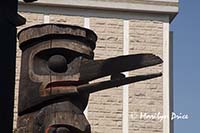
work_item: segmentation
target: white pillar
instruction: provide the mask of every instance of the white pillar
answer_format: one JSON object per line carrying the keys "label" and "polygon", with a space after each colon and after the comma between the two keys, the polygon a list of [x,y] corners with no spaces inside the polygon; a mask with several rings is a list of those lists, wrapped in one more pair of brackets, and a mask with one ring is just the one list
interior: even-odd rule
{"label": "white pillar", "polygon": [[169,22],[164,22],[163,25],[163,62],[164,60],[163,65],[163,115],[166,116],[167,116],[167,118],[163,120],[163,133],[170,133],[171,127],[171,91],[172,87],[170,83],[171,83],[170,80],[172,80],[171,77],[172,75],[170,74],[171,70],[170,71],[171,66],[170,54],[171,53],[170,49],[170,44],[169,39],[170,41],[169,34]]}
{"label": "white pillar", "polygon": [[46,23],[49,23],[50,22],[50,18],[49,15],[44,15],[44,21],[42,22]]}
{"label": "white pillar", "polygon": [[[129,85],[124,85],[123,88],[123,123],[122,127],[123,133],[128,133],[129,129],[129,120],[127,119],[129,119],[128,115],[129,117],[129,103],[128,105],[129,101]],[[129,53],[129,22],[128,20],[124,20],[123,27],[123,35],[124,33],[123,40],[123,53],[124,55],[128,55]],[[125,77],[128,77],[128,72],[123,73],[127,76]]]}

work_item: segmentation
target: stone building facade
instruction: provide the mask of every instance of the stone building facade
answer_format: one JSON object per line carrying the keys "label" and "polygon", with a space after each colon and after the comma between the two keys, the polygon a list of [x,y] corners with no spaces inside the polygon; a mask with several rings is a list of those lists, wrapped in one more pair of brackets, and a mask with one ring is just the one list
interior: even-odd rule
{"label": "stone building facade", "polygon": [[[170,41],[169,27],[170,23],[176,15],[178,11],[178,0],[39,0],[38,2],[27,4],[19,1],[19,13],[27,19],[27,24],[17,28],[19,30],[32,25],[44,23],[57,23],[77,25],[91,29],[98,35],[97,45],[95,51],[95,59],[102,59],[122,55],[140,53],[153,53],[159,56],[164,60],[163,64],[135,71],[128,73],[124,73],[128,76],[140,74],[145,74],[155,72],[163,72],[163,76],[158,78],[127,85],[120,87],[102,91],[95,93],[90,96],[89,104],[85,112],[86,115],[91,123],[92,133],[108,133],[112,132],[119,133],[172,133],[173,126],[170,120],[170,113],[172,110],[172,76],[171,59],[172,55],[171,50],[172,45]],[[19,77],[21,56],[21,52],[18,47],[17,50],[16,83],[14,116],[14,128],[16,128],[18,95]],[[169,117],[162,120],[158,119],[145,119],[144,115],[152,115],[167,116]]]}

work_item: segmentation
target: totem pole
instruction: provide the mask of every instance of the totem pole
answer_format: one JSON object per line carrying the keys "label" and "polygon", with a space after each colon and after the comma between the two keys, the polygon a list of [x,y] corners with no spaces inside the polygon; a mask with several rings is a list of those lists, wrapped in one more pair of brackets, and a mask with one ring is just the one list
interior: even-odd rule
{"label": "totem pole", "polygon": [[[130,77],[126,77],[121,73],[123,72],[160,64],[162,61],[159,57],[152,54],[141,54],[121,56],[116,57],[103,60],[93,60],[94,54],[93,50],[95,49],[97,38],[96,34],[91,30],[76,26],[59,24],[40,24],[42,25],[37,25],[26,28],[19,32],[18,36],[22,52],[21,73],[19,91],[19,100],[17,133],[91,133],[90,125],[83,113],[88,103],[89,95],[94,92],[131,83],[159,77],[163,74],[160,73]],[[88,83],[91,81],[106,76],[111,76],[111,80],[93,83]]]}

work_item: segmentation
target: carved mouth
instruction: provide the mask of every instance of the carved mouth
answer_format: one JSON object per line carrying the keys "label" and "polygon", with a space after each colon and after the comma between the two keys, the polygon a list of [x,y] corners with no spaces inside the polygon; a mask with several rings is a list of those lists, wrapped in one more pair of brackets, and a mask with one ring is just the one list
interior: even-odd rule
{"label": "carved mouth", "polygon": [[52,82],[47,85],[46,88],[50,88],[59,87],[72,86],[76,86],[80,85],[85,84],[85,82],[77,81],[54,81],[56,82]]}
{"label": "carved mouth", "polygon": [[59,94],[74,94],[72,93],[76,94],[75,93],[77,94],[78,93],[77,86],[87,84],[89,83],[78,81],[54,81],[56,82],[52,82],[48,83],[44,90],[42,94],[42,96],[54,95]]}

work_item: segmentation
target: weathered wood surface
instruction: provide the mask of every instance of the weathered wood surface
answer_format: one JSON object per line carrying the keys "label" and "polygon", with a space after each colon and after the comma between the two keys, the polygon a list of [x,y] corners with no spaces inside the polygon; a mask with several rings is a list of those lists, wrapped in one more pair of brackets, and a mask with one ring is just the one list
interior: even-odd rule
{"label": "weathered wood surface", "polygon": [[60,133],[60,130],[70,130],[70,133],[89,133],[90,131],[90,126],[82,111],[78,107],[73,105],[70,101],[64,101],[66,102],[61,102],[49,105],[45,107],[40,110],[20,116],[18,120],[18,128],[16,132],[17,133]]}
{"label": "weathered wood surface", "polygon": [[19,91],[19,112],[18,123],[16,133],[35,133],[66,132],[70,131],[72,133],[90,133],[90,126],[83,113],[83,112],[87,105],[89,94],[87,93],[80,94],[68,93],[68,95],[56,95],[56,88],[54,88],[55,82],[61,83],[61,88],[68,86],[68,90],[73,90],[72,85],[75,85],[79,78],[80,61],[84,58],[89,60],[93,58],[93,50],[95,47],[96,37],[95,33],[87,29],[76,26],[62,25],[47,24],[43,25],[39,25],[24,29],[19,34],[20,47],[22,50],[22,63]]}
{"label": "weathered wood surface", "polygon": [[123,72],[128,71],[134,70],[150,66],[152,66],[163,63],[161,62],[163,61],[159,57],[152,54],[131,54],[133,55],[120,56],[107,59],[103,60],[91,60],[81,63],[80,70],[80,80],[86,81],[90,81],[96,79],[106,76],[107,76]]}
{"label": "weathered wood surface", "polygon": [[[89,94],[97,91],[131,83],[141,81],[158,77],[162,75],[161,73],[131,77],[125,77],[120,73],[123,72],[133,70],[155,65],[163,63],[162,62],[161,58],[152,54],[139,54],[115,57],[103,60],[93,60],[94,53],[93,52],[97,39],[96,34],[92,31],[77,26],[73,26],[57,24],[44,24],[30,27],[23,30],[19,33],[20,48],[22,49],[22,57],[19,92],[19,106],[18,110],[19,112],[17,133],[52,133],[57,132],[86,133],[90,133],[90,126],[83,113],[88,103]],[[111,80],[90,84],[88,83],[92,80],[100,78],[106,76],[111,76]]]}
{"label": "weathered wood surface", "polygon": [[126,77],[122,78],[116,79],[105,81],[94,83],[81,85],[77,87],[77,91],[80,93],[92,93],[106,89],[113,88],[111,87],[116,87],[128,84],[137,82],[146,80],[162,76],[162,73],[155,73],[157,74],[142,75],[130,77],[124,78]]}
{"label": "weathered wood surface", "polygon": [[43,39],[55,38],[53,39],[60,38],[67,38],[73,40],[78,40],[84,43],[84,45],[86,45],[92,48],[93,49],[95,48],[95,44],[97,40],[97,37],[95,33],[94,35],[94,32],[88,29],[83,28],[78,26],[69,25],[57,24],[43,24],[39,25],[35,25],[30,27],[25,28],[19,32],[19,37],[18,35],[20,46],[21,47],[25,44],[35,41],[38,39],[42,41],[43,41]]}

